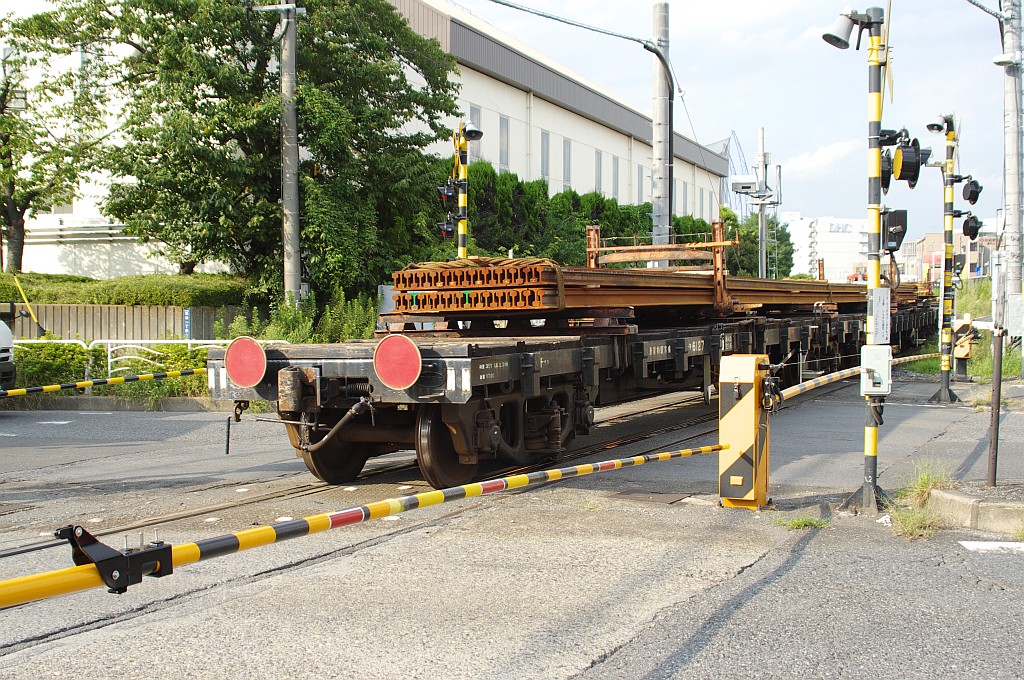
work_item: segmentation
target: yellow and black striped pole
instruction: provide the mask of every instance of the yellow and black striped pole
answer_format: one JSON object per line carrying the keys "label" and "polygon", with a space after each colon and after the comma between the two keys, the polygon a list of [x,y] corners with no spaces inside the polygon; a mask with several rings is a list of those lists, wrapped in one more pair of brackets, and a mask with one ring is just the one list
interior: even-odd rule
{"label": "yellow and black striped pole", "polygon": [[[171,546],[172,570],[155,563],[146,573],[154,573],[157,569],[172,573],[174,568],[286,540],[456,500],[523,488],[540,483],[551,482],[655,462],[713,453],[721,450],[727,446],[719,444],[592,463],[517,475],[375,502],[369,504],[270,525],[256,527],[200,541]],[[0,610],[38,600],[105,586],[100,570],[94,563],[0,581]]]}
{"label": "yellow and black striped pole", "polygon": [[[888,56],[881,51],[889,48],[881,44],[881,34],[885,16],[881,7],[867,8],[865,24],[869,32],[868,59],[869,68],[868,77],[868,216],[867,345],[876,344],[881,314],[890,315],[890,309],[876,309],[874,291],[880,288],[881,210],[881,140],[882,102],[882,65]],[[879,505],[879,490],[877,484],[877,457],[878,427],[881,423],[881,410],[884,397],[870,395],[867,399],[867,415],[864,434],[864,479],[862,490],[861,507],[878,510]]]}
{"label": "yellow and black striped pole", "polygon": [[468,142],[463,125],[460,124],[455,142],[456,154],[458,211],[457,218],[458,259],[464,259],[468,257]]}
{"label": "yellow and black striped pole", "polygon": [[946,150],[945,162],[942,168],[944,192],[944,247],[942,301],[942,315],[940,333],[940,388],[928,401],[935,403],[952,403],[960,400],[950,387],[952,364],[952,333],[954,294],[952,283],[953,271],[953,240],[955,165],[957,138],[953,116],[945,116]]}
{"label": "yellow and black striped pole", "polygon": [[136,382],[140,382],[170,378],[184,377],[192,375],[204,375],[208,372],[206,368],[196,368],[177,371],[172,371],[139,375],[123,376],[105,379],[84,380],[75,382],[6,390],[0,390],[0,398],[22,396],[40,393],[50,393],[68,389],[82,389],[105,385],[115,385]]}

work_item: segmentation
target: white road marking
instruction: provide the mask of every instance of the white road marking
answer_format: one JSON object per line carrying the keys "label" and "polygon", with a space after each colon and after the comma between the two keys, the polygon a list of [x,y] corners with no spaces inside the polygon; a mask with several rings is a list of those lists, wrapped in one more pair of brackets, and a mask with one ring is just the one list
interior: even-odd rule
{"label": "white road marking", "polygon": [[42,425],[62,425],[69,424],[74,422],[72,419],[67,421],[38,421],[37,424]]}
{"label": "white road marking", "polygon": [[0,437],[15,437],[19,436],[17,434],[0,432]]}
{"label": "white road marking", "polygon": [[1024,553],[1024,542],[1002,541],[958,541],[962,546],[971,551],[978,552],[991,552],[1000,551],[1019,552]]}

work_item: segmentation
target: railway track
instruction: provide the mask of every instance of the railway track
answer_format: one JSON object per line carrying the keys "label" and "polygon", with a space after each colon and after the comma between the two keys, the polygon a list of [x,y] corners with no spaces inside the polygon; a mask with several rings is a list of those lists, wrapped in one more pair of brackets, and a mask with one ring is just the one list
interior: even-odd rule
{"label": "railway track", "polygon": [[[285,501],[333,491],[339,487],[319,481],[314,481],[229,502],[216,503],[178,512],[154,516],[142,520],[91,532],[99,538],[154,528],[215,513],[276,501]],[[575,460],[663,434],[691,427],[716,420],[716,413],[708,413],[681,423],[591,443],[569,452],[561,461]],[[659,412],[688,405],[703,404],[700,395],[689,395],[654,408],[643,409],[596,418],[596,423],[605,425],[626,422],[635,417]],[[55,539],[47,539],[0,550],[1,559],[67,545]],[[381,466],[366,471],[357,481],[363,483],[369,482],[389,474],[416,469],[418,464],[414,461]],[[552,463],[547,462],[521,468],[503,468],[484,478],[488,479],[542,469]],[[187,493],[197,493],[249,484],[256,484],[270,480],[265,479],[246,482],[219,483],[190,490]],[[302,472],[287,476],[306,477]],[[688,438],[704,436],[706,431]]]}
{"label": "railway track", "polygon": [[[339,487],[318,481],[303,484],[234,501],[207,505],[188,510],[151,517],[143,520],[92,532],[97,538],[153,528],[214,513],[275,501],[290,500],[332,491]],[[557,464],[573,461],[670,433],[693,428],[710,423],[717,423],[717,410],[712,410],[682,422],[598,441],[574,449],[558,460]],[[683,406],[702,405],[702,396],[690,395],[653,408],[625,412],[603,417],[599,414],[595,423],[605,425],[626,422],[638,416],[644,416]],[[0,551],[1,559],[66,545],[56,539],[29,543]],[[483,476],[482,481],[517,474],[524,474],[544,469],[556,461],[545,461],[533,465],[518,467],[506,467],[494,470]],[[385,475],[418,468],[415,462],[381,466],[367,471],[359,478],[359,482],[370,482]],[[708,428],[702,428],[668,444],[642,451],[636,456],[673,448],[677,445],[711,434],[717,430],[717,426]],[[189,491],[193,493],[237,486],[239,482],[227,484],[217,484]],[[845,387],[842,383],[818,389],[817,394],[829,394]],[[255,480],[245,484],[254,484],[264,480]],[[290,476],[304,476],[302,472]],[[536,487],[513,492],[519,493]]]}

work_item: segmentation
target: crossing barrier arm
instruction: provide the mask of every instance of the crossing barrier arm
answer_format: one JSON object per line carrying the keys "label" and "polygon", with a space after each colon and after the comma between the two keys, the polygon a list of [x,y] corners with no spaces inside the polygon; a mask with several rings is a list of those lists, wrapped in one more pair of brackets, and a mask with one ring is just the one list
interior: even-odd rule
{"label": "crossing barrier arm", "polygon": [[184,377],[192,375],[204,375],[208,372],[206,368],[197,368],[174,371],[128,376],[122,376],[105,379],[84,380],[71,383],[67,383],[7,390],[0,390],[0,398],[23,396],[30,394],[55,392],[67,389],[83,389],[96,386],[121,384],[133,382],[156,380],[169,378]]}
{"label": "crossing barrier arm", "polygon": [[[718,444],[522,474],[386,500],[271,525],[265,525],[195,542],[176,545],[157,543],[139,551],[122,553],[106,546],[93,550],[96,556],[76,557],[88,561],[75,567],[0,581],[0,609],[57,596],[105,586],[113,592],[125,592],[116,578],[112,588],[109,583],[116,565],[124,565],[123,557],[127,557],[130,574],[126,587],[142,580],[141,575],[164,576],[181,566],[286,540],[448,502],[639,465],[716,452],[728,448],[728,444]],[[67,527],[56,532],[60,538],[77,538],[80,544],[87,532],[79,527]],[[169,553],[170,563],[165,563]]]}

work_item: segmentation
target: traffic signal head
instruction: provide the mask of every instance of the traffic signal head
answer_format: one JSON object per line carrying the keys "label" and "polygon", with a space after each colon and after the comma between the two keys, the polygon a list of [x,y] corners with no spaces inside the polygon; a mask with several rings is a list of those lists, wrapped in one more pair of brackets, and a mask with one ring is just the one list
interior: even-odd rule
{"label": "traffic signal head", "polygon": [[977,201],[983,188],[976,180],[969,178],[964,185],[963,190],[963,198],[968,201],[973,206]]}
{"label": "traffic signal head", "polygon": [[445,239],[453,237],[455,232],[455,223],[451,213],[447,217],[446,221],[437,223],[439,229],[443,238]]}
{"label": "traffic signal head", "polygon": [[457,195],[456,187],[453,179],[449,178],[445,185],[437,187],[443,202],[447,203],[448,199],[454,200]]}
{"label": "traffic signal head", "polygon": [[976,239],[979,233],[981,225],[981,221],[974,215],[968,214],[968,216],[964,221],[962,227],[964,236],[968,236],[972,241]]}
{"label": "traffic signal head", "polygon": [[889,252],[895,252],[899,250],[906,235],[907,229],[907,210],[886,210],[882,215],[882,249]]}
{"label": "traffic signal head", "polygon": [[914,188],[919,178],[922,161],[922,155],[919,141],[915,138],[908,142],[902,139],[894,151],[892,165],[893,175],[897,180],[906,181],[910,188]]}

